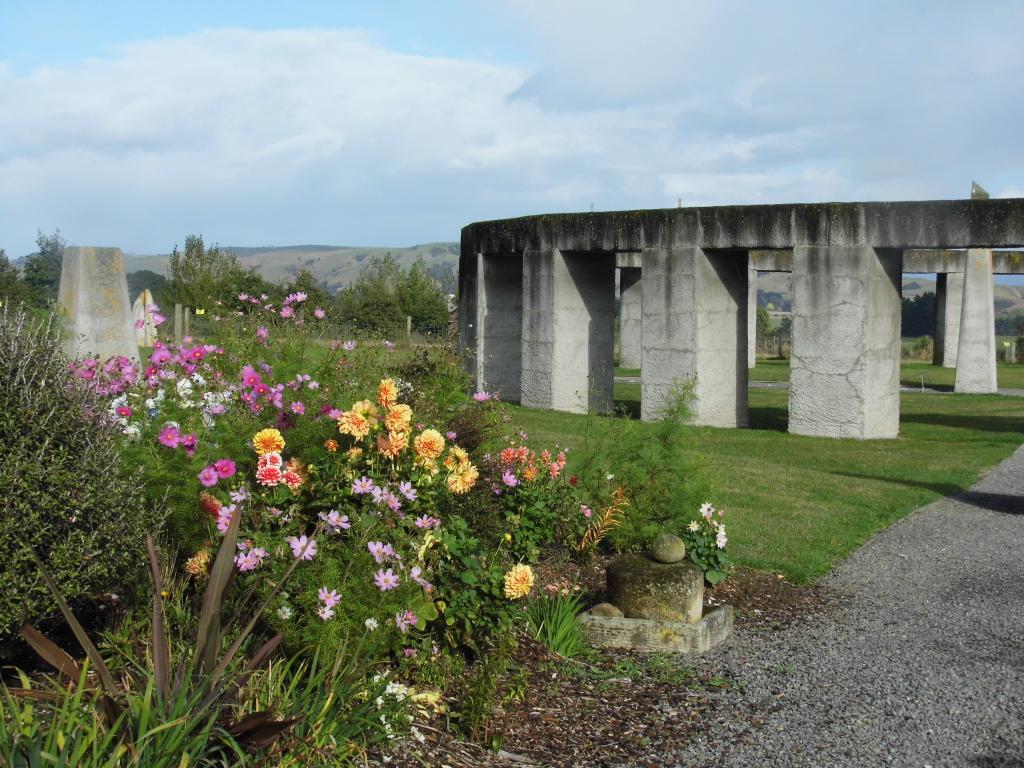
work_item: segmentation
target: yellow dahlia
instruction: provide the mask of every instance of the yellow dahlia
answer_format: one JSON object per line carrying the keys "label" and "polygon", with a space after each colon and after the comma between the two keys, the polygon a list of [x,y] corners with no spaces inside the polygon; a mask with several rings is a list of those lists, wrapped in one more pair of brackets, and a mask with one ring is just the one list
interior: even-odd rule
{"label": "yellow dahlia", "polygon": [[260,431],[253,437],[253,448],[257,454],[279,453],[285,448],[285,441],[279,430],[273,428],[269,428]]}
{"label": "yellow dahlia", "polygon": [[388,458],[396,458],[404,449],[408,447],[408,434],[403,432],[390,432],[386,435],[378,435],[376,442],[376,446],[379,453]]}
{"label": "yellow dahlia", "polygon": [[444,449],[445,443],[445,439],[437,430],[431,429],[427,429],[413,439],[413,445],[418,459],[427,460],[435,460],[439,458]]}
{"label": "yellow dahlia", "polygon": [[378,387],[378,402],[385,407],[390,407],[396,403],[398,394],[397,386],[394,380],[390,378],[382,379]]}
{"label": "yellow dahlia", "polygon": [[354,410],[342,413],[337,422],[339,430],[342,434],[347,434],[359,439],[365,438],[369,433],[370,429],[370,425],[366,417]]}
{"label": "yellow dahlia", "polygon": [[378,411],[376,406],[370,400],[360,400],[353,404],[351,411],[367,417],[368,419],[377,415]]}
{"label": "yellow dahlia", "polygon": [[467,452],[459,446],[453,445],[450,449],[449,453],[444,462],[446,468],[450,470],[461,469],[465,469],[469,463],[469,458]]}
{"label": "yellow dahlia", "polygon": [[188,559],[185,565],[186,572],[195,577],[202,577],[207,574],[211,557],[209,549],[203,548]]}
{"label": "yellow dahlia", "polygon": [[448,475],[447,480],[447,486],[453,493],[461,495],[469,491],[474,485],[479,475],[477,468],[470,463],[463,468]]}
{"label": "yellow dahlia", "polygon": [[510,569],[504,576],[504,594],[508,599],[513,600],[523,598],[529,594],[533,586],[535,577],[530,565],[520,564]]}
{"label": "yellow dahlia", "polygon": [[385,426],[389,432],[402,433],[408,432],[411,423],[412,415],[412,410],[408,405],[402,404],[398,404],[389,407],[385,420]]}

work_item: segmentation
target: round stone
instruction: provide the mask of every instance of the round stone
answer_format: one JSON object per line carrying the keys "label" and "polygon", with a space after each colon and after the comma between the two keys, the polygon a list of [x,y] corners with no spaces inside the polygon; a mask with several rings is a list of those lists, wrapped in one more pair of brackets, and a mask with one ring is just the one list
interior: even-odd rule
{"label": "round stone", "polygon": [[623,618],[624,616],[623,612],[613,604],[605,602],[594,606],[590,611],[591,615],[604,618]]}
{"label": "round stone", "polygon": [[652,545],[650,552],[652,558],[658,562],[667,564],[680,562],[685,556],[686,552],[685,545],[681,538],[673,534],[667,532],[663,532],[656,537]]}
{"label": "round stone", "polygon": [[607,570],[607,591],[609,601],[619,608],[627,619],[647,619],[676,622],[695,623],[701,620],[704,588],[704,576],[701,569],[688,560],[672,563],[659,563],[648,557],[635,554],[626,554],[609,563]]}

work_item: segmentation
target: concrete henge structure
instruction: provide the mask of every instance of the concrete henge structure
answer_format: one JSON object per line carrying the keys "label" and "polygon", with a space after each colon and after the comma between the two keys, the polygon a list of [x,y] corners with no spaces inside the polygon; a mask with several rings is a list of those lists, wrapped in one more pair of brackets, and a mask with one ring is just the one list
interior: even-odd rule
{"label": "concrete henge structure", "polygon": [[[794,433],[834,437],[890,438],[899,431],[900,283],[902,272],[964,273],[964,287],[985,283],[985,258],[969,256],[978,249],[987,256],[990,306],[992,265],[1023,273],[1017,254],[993,254],[987,249],[1024,247],[1024,199],[974,199],[920,202],[757,205],[535,216],[471,224],[461,231],[459,345],[480,389],[498,390],[503,398],[536,407],[580,412],[610,408],[613,373],[615,267],[619,266],[624,305],[634,286],[640,284],[641,414],[645,420],[659,418],[679,384],[693,381],[697,424],[726,427],[746,427],[751,277],[758,271],[793,271],[793,337],[789,430]],[[964,291],[957,357],[973,357],[975,300]],[[640,268],[640,279],[624,278],[625,271]],[[931,269],[936,259],[945,259],[947,269]]]}
{"label": "concrete henge structure", "polygon": [[132,311],[128,293],[123,254],[119,248],[65,247],[58,296],[58,301],[64,313],[68,334],[65,350],[69,358],[80,358],[86,355],[96,355],[102,358],[124,356],[137,361],[139,357]]}

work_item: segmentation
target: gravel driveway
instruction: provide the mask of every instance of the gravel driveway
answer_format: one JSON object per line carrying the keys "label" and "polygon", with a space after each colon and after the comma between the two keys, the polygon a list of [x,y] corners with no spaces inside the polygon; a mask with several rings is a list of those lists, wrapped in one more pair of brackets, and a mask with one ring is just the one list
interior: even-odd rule
{"label": "gravel driveway", "polygon": [[701,668],[721,670],[744,683],[741,691],[727,693],[709,734],[676,755],[666,755],[665,765],[710,766],[954,766],[1024,768],[1024,446],[966,493],[932,503],[880,534],[841,565],[823,582],[841,595],[834,609],[775,633],[735,636],[727,646],[697,662]]}

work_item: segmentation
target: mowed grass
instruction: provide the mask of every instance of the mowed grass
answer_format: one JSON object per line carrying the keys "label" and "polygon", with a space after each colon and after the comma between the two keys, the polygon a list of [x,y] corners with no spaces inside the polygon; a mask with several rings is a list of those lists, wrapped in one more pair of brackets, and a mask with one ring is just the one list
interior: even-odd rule
{"label": "mowed grass", "polygon": [[[928,362],[905,361],[901,362],[901,385],[912,387],[919,387],[923,384],[926,388],[935,389],[952,390],[955,382],[955,369],[932,365]],[[750,381],[788,381],[790,372],[789,360],[759,359],[756,367],[749,372]],[[1024,389],[1024,364],[997,363],[997,379],[999,387],[1008,388]],[[639,375],[638,372],[630,375]]]}
{"label": "mowed grass", "polygon": [[[750,429],[737,430],[689,427],[694,454],[701,455],[715,491],[710,501],[726,510],[730,553],[739,564],[780,573],[797,582],[811,582],[880,531],[924,504],[968,488],[986,471],[1011,454],[1024,440],[1024,399],[999,396],[903,393],[901,400],[901,434],[898,439],[868,441],[836,440],[787,434],[787,390],[750,389]],[[583,446],[589,417],[510,406],[516,422],[529,432],[531,444]],[[617,385],[619,404],[639,412],[639,384]]]}

